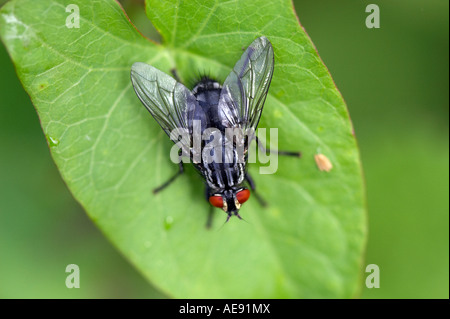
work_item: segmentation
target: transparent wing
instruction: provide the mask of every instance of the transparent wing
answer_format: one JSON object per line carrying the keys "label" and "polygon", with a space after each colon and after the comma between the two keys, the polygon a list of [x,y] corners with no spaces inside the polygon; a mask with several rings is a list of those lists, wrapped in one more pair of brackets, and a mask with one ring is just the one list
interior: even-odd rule
{"label": "transparent wing", "polygon": [[226,127],[238,127],[244,130],[249,129],[256,130],[271,81],[274,67],[274,55],[272,46],[269,40],[265,37],[261,37],[253,41],[236,64],[224,83],[219,102],[219,110],[222,120],[222,124]]}
{"label": "transparent wing", "polygon": [[[206,116],[197,101],[194,95],[182,84],[163,72],[145,63],[137,62],[132,65],[131,72],[131,79],[135,92],[143,104],[170,138],[172,130],[185,131],[192,136],[193,120],[199,120],[202,129],[207,126],[207,121]],[[189,136],[189,140],[181,141],[189,150],[191,144],[191,140]]]}

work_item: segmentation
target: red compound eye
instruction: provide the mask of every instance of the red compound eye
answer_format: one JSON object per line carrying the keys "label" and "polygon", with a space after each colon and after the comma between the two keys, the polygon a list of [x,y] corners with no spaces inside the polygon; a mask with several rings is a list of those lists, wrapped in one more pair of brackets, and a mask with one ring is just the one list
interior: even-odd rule
{"label": "red compound eye", "polygon": [[236,198],[240,204],[242,204],[248,200],[250,196],[250,191],[247,189],[243,189],[236,194]]}
{"label": "red compound eye", "polygon": [[223,208],[223,200],[222,196],[210,196],[209,198],[209,202],[215,207],[219,208]]}

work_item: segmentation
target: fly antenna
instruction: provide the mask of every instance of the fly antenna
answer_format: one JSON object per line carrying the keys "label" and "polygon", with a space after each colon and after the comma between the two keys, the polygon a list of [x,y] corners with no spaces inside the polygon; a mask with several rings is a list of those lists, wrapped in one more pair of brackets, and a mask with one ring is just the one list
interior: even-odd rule
{"label": "fly antenna", "polygon": [[249,223],[249,222],[240,216],[239,213],[235,213],[235,216],[239,218],[241,220],[247,223]]}
{"label": "fly antenna", "polygon": [[229,220],[231,216],[231,214],[228,214],[226,221],[225,221],[219,229],[220,231],[222,229]]}

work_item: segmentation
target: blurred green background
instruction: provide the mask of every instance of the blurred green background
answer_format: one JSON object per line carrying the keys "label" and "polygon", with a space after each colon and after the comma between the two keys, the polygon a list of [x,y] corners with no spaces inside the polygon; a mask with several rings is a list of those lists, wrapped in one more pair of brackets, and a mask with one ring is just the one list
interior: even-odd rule
{"label": "blurred green background", "polygon": [[[380,289],[361,287],[361,298],[449,298],[449,74],[449,2],[445,0],[362,1],[358,0],[294,1],[300,21],[312,39],[348,105],[360,147],[366,182],[369,217],[369,236],[365,264],[377,264],[380,268]],[[3,45],[0,49],[0,146],[0,298],[160,298],[165,297],[149,285],[144,279],[114,248],[88,218],[79,205],[71,196],[52,161],[36,112],[16,76],[14,68]],[[143,1],[123,0],[123,5],[132,20],[144,34],[158,39],[143,10]],[[81,271],[81,289],[67,289],[65,285],[65,266],[71,263],[79,264]],[[381,29],[367,29],[365,25],[365,6],[374,2],[380,7]]]}

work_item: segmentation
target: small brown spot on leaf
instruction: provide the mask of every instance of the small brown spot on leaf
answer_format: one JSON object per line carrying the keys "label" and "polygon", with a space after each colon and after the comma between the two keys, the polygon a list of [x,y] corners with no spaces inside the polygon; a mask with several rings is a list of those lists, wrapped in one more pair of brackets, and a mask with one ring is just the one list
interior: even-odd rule
{"label": "small brown spot on leaf", "polygon": [[314,156],[316,164],[320,171],[324,171],[329,172],[333,167],[332,163],[331,162],[325,155],[321,154],[317,154]]}

